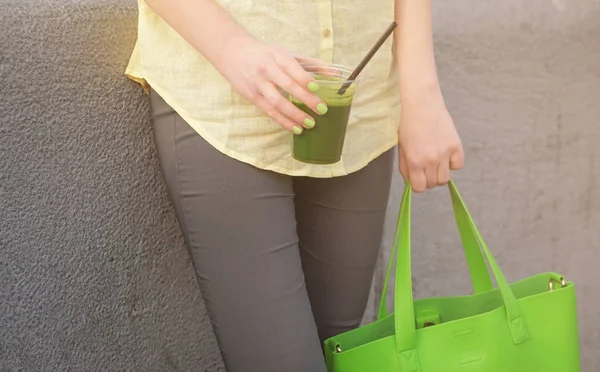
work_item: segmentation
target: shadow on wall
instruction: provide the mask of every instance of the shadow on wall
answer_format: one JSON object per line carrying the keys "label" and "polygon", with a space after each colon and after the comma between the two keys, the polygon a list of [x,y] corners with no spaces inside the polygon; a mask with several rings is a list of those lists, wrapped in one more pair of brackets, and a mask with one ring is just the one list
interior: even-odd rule
{"label": "shadow on wall", "polygon": [[[0,0],[4,11],[0,12],[0,78],[5,88],[0,93],[0,211],[0,371],[216,371],[223,370],[191,267],[158,167],[148,115],[148,101],[139,88],[122,75],[135,38],[136,1]],[[596,310],[600,304],[600,293],[592,285],[599,282],[600,200],[600,131],[596,118],[600,117],[600,22],[599,2],[593,0],[517,1],[435,1],[436,44],[443,89],[466,146],[467,168],[456,177],[462,192],[491,248],[511,280],[549,269],[563,272],[577,282],[580,302],[583,372],[599,371],[600,323]],[[415,288],[419,296],[468,293],[470,287],[444,189],[415,198],[414,244]],[[385,245],[388,249],[402,186],[397,178],[390,203]],[[372,298],[377,298],[381,280],[379,272]]]}

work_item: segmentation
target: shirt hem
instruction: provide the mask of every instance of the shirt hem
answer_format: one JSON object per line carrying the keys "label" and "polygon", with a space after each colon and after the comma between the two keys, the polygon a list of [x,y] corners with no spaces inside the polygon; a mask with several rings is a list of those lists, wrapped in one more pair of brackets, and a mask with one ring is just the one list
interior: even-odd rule
{"label": "shirt hem", "polygon": [[[224,145],[210,135],[210,133],[197,126],[191,127],[206,141],[217,150],[227,156],[260,169],[294,177],[327,178],[346,176],[362,169],[385,152],[393,148],[397,143],[397,137],[386,143],[365,156],[365,160],[345,167],[345,171],[337,171],[333,169],[323,172],[314,172],[314,169],[309,169],[295,170],[266,163],[252,157],[236,151]],[[128,68],[125,73],[127,77],[141,85],[147,94],[151,86],[183,119],[187,121],[186,117],[191,117],[186,110],[183,109],[175,102],[170,101],[169,97],[163,94],[162,88],[137,72]],[[343,156],[341,162],[344,162]]]}

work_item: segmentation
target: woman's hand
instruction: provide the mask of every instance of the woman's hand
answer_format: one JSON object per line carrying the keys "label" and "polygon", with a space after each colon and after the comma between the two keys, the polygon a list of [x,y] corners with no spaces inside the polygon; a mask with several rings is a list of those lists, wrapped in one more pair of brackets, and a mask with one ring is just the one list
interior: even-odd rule
{"label": "woman's hand", "polygon": [[315,124],[314,118],[299,109],[282,94],[281,89],[303,102],[314,112],[321,115],[327,113],[327,105],[314,93],[319,89],[311,74],[303,69],[299,62],[323,63],[312,59],[295,57],[282,47],[264,44],[246,34],[233,39],[225,46],[216,64],[219,70],[239,94],[253,103],[280,125],[295,134],[301,134],[304,128],[312,128]]}
{"label": "woman's hand", "polygon": [[450,170],[457,170],[462,168],[464,164],[464,155],[462,145],[454,124],[440,93],[436,93],[429,96],[403,103],[402,107],[401,122],[399,128],[399,169],[406,182],[410,181],[414,192],[423,192],[426,188],[430,189],[436,186],[446,184],[450,178]]}
{"label": "woman's hand", "polygon": [[[315,124],[314,119],[294,106],[279,90],[282,89],[304,103],[316,113],[323,114],[327,111],[327,106],[313,93],[319,89],[311,75],[302,68],[296,58],[282,48],[263,44],[253,38],[240,26],[213,0],[146,0],[147,4],[155,10],[170,26],[218,69],[232,85],[237,92],[253,103],[283,127],[299,135],[304,128],[312,128]],[[315,65],[316,60],[301,58]],[[317,66],[324,64],[320,62]]]}
{"label": "woman's hand", "polygon": [[395,19],[398,25],[394,36],[397,55],[400,83],[400,96],[402,103],[401,122],[399,128],[399,141],[400,171],[405,179],[410,181],[414,191],[419,192],[447,183],[450,177],[450,171],[463,168],[464,156],[461,142],[443,99],[438,80],[434,55],[431,16],[431,0],[395,0]]}

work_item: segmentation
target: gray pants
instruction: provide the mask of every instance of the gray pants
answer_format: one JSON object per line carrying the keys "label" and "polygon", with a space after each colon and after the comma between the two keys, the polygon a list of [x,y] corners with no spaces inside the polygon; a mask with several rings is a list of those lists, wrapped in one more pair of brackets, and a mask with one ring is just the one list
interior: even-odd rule
{"label": "gray pants", "polygon": [[154,129],[159,158],[180,225],[190,251],[207,310],[228,372],[326,372],[321,346],[322,339],[358,327],[366,307],[380,245],[389,192],[394,156],[393,150],[388,151],[362,170],[344,177],[325,179],[287,176],[259,169],[226,156],[215,149],[202,138],[153,91],[151,97]]}

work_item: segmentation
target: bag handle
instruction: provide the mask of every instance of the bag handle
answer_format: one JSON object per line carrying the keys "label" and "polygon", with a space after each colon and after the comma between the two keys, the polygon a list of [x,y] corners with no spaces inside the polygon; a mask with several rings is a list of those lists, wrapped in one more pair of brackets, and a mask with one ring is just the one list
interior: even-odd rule
{"label": "bag handle", "polygon": [[[470,273],[473,289],[475,294],[479,294],[488,292],[494,289],[489,270],[483,257],[480,246],[476,238],[471,229],[464,209],[459,207],[453,203],[453,209],[463,248]],[[379,306],[377,319],[380,320],[388,315],[387,306],[387,293],[392,270],[394,265],[395,249],[392,249],[389,261]],[[397,229],[392,247],[395,247],[398,243],[400,229]],[[403,195],[403,201],[406,192],[410,189],[405,187]],[[399,209],[398,220],[400,217],[401,209]]]}
{"label": "bag handle", "polygon": [[[403,372],[421,372],[420,362],[416,350],[416,324],[413,303],[411,265],[411,200],[412,188],[408,182],[403,196],[397,228],[398,241],[394,248],[397,254],[394,302],[395,309],[394,314],[396,344],[400,362]],[[471,233],[479,244],[489,264],[500,290],[506,311],[508,325],[514,344],[519,344],[529,339],[529,331],[519,305],[507,281],[497,263],[479,232],[460,195],[453,181],[450,181],[448,186],[455,211],[460,211],[464,212],[456,215],[456,219],[463,219],[463,226],[470,226]]]}

